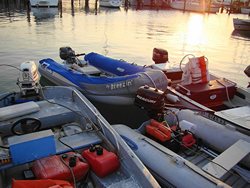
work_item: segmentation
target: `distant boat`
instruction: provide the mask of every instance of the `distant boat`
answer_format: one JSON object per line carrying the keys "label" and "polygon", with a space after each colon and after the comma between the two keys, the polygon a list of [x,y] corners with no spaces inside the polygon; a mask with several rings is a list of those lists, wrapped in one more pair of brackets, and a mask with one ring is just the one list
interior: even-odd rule
{"label": "distant boat", "polygon": [[197,12],[207,12],[214,13],[218,12],[220,7],[211,3],[209,7],[209,4],[202,3],[202,1],[197,1],[187,0],[186,2],[183,0],[172,0],[169,5],[170,5],[170,7],[174,9],[181,10]]}
{"label": "distant boat", "polygon": [[233,18],[234,29],[237,30],[250,31],[250,19],[245,19]]}
{"label": "distant boat", "polygon": [[149,6],[153,7],[154,6],[167,7],[167,0],[129,0],[129,4],[132,6]]}
{"label": "distant boat", "polygon": [[122,0],[100,0],[99,3],[100,6],[103,7],[118,8],[122,5]]}
{"label": "distant boat", "polygon": [[58,0],[30,0],[30,3],[31,7],[57,7],[58,5]]}

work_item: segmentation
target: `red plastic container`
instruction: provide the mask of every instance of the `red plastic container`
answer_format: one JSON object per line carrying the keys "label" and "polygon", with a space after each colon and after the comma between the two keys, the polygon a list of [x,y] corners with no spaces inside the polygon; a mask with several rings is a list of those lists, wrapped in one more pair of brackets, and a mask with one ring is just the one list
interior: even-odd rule
{"label": "red plastic container", "polygon": [[146,128],[146,132],[153,137],[158,140],[162,142],[165,142],[170,140],[171,138],[171,132],[168,132],[167,134],[163,132],[158,128],[151,125],[147,125]]}
{"label": "red plastic container", "polygon": [[[64,160],[66,164],[70,165],[69,164],[69,159],[74,156],[74,153],[68,153],[63,155],[68,157],[62,159],[61,156],[56,155],[45,158],[35,161],[32,167],[33,172],[35,175],[37,179],[51,179],[64,180],[73,181],[73,179],[69,169],[63,162],[62,160]],[[89,166],[87,163],[80,161],[78,157],[76,157],[76,166],[72,167],[75,178],[78,180],[83,179],[87,172],[88,172]]]}
{"label": "red plastic container", "polygon": [[69,182],[61,180],[50,180],[52,179],[44,180],[18,180],[12,179],[12,188],[53,188],[73,188],[73,187]]}
{"label": "red plastic container", "polygon": [[119,160],[116,154],[112,152],[107,151],[106,149],[102,148],[103,149],[103,153],[100,155],[97,154],[97,151],[92,151],[88,149],[88,150],[83,151],[82,155],[89,163],[94,173],[99,177],[104,177],[114,172],[119,168],[120,164]]}

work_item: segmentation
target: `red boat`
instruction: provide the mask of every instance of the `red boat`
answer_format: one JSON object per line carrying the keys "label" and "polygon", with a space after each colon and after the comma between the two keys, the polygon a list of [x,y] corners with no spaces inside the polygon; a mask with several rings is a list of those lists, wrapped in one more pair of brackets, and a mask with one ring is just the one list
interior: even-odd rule
{"label": "red boat", "polygon": [[[181,61],[179,67],[172,67],[168,61],[168,54],[166,50],[158,49],[154,49],[153,56],[154,64],[149,67],[164,71],[170,82],[170,84],[166,92],[167,99],[166,103],[170,103],[175,105],[193,109],[200,109],[214,112],[213,114],[218,118],[222,119],[249,131],[250,129],[250,95],[249,88],[244,88],[239,86],[235,83],[225,78],[218,77],[208,72],[207,63],[208,61],[206,57],[196,57],[192,55],[186,55]],[[185,65],[181,65],[187,57],[189,61]],[[160,60],[161,56],[164,60]],[[247,75],[247,67],[245,72]]]}

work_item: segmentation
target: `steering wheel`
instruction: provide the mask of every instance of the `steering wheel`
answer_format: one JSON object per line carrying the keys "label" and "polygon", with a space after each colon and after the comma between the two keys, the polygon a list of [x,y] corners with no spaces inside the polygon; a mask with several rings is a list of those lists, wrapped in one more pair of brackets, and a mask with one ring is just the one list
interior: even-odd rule
{"label": "steering wheel", "polygon": [[35,118],[25,118],[21,119],[17,121],[13,124],[11,128],[11,132],[15,135],[21,135],[30,133],[35,132],[39,130],[41,126],[41,121]]}

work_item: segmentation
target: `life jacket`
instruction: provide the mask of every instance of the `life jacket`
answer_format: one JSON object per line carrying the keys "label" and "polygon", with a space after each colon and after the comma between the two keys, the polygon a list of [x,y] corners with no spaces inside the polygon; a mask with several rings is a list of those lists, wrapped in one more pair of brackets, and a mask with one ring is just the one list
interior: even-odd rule
{"label": "life jacket", "polygon": [[181,84],[184,85],[194,84],[201,83],[206,83],[210,80],[210,76],[209,74],[207,65],[208,63],[205,58],[206,57],[203,56],[199,57],[189,58],[189,61],[185,66],[183,70],[183,72]]}

